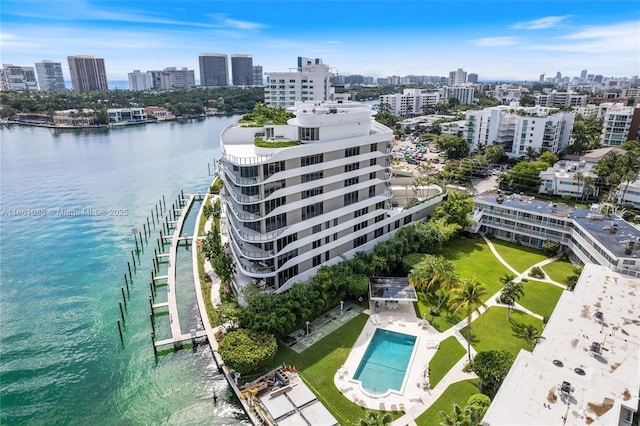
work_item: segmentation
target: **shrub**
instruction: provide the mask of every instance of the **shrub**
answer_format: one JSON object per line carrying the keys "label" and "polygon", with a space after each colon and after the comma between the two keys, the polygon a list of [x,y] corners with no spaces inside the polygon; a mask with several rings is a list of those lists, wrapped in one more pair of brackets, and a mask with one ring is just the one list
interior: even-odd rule
{"label": "shrub", "polygon": [[276,353],[278,348],[276,339],[272,334],[257,332],[245,329],[236,329],[228,332],[223,338],[219,348],[219,353],[226,365],[233,369],[241,374],[249,374],[265,366],[268,362],[272,360]]}
{"label": "shrub", "polygon": [[222,186],[222,180],[218,176],[214,181],[210,187],[209,192],[212,194],[219,194]]}
{"label": "shrub", "polygon": [[478,413],[479,418],[483,417],[491,403],[491,399],[486,395],[480,393],[470,396],[467,402],[467,405],[475,407]]}
{"label": "shrub", "polygon": [[543,270],[540,267],[536,266],[534,267],[533,267],[529,273],[529,277],[530,276],[534,278],[541,279],[545,278],[545,274]]}
{"label": "shrub", "polygon": [[573,291],[578,281],[579,277],[578,275],[574,275],[567,277],[565,280],[565,285],[566,283],[568,289],[572,291]]}
{"label": "shrub", "polygon": [[543,247],[543,252],[548,255],[551,256],[557,254],[561,246],[561,244],[557,242],[549,240],[548,240],[544,242]]}

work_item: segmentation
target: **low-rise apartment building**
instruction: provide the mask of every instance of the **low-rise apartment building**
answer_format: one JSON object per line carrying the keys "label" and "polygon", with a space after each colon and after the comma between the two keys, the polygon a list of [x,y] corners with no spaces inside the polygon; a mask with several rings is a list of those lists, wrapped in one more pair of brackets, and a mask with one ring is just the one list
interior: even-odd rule
{"label": "low-rise apartment building", "polygon": [[469,228],[473,232],[483,233],[501,239],[541,248],[547,240],[558,242],[573,255],[576,260],[584,264],[593,263],[607,267],[612,270],[640,277],[640,230],[616,215],[601,214],[599,206],[595,205],[590,209],[582,209],[545,202],[523,195],[508,195],[484,193],[475,197],[472,218],[475,224]]}
{"label": "low-rise apartment building", "polygon": [[577,161],[561,160],[545,171],[540,172],[540,186],[538,192],[550,195],[562,195],[567,194],[574,198],[582,197],[597,196],[599,188],[595,186],[595,180],[598,176],[592,170],[596,164],[583,161]]}

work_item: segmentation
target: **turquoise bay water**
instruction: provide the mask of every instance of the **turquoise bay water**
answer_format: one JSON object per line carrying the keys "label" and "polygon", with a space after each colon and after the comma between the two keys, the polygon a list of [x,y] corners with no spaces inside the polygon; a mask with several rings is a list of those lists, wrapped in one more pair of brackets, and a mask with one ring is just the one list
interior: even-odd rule
{"label": "turquoise bay water", "polygon": [[400,391],[417,337],[378,328],[375,332],[353,378],[361,381],[364,388],[376,393],[383,393],[390,389]]}
{"label": "turquoise bay water", "polygon": [[[68,131],[13,126],[0,127],[0,338],[0,424],[250,424],[217,368],[206,345],[179,351],[155,359],[151,345],[148,297],[152,254],[160,228],[154,230],[136,268],[125,309],[124,346],[120,344],[116,322],[120,317],[121,288],[134,245],[131,228],[141,228],[164,194],[168,208],[182,188],[186,193],[206,190],[210,182],[207,165],[219,157],[219,132],[237,117],[227,117],[185,122],[163,123],[110,130]],[[190,268],[191,252],[181,247],[178,257],[180,295],[180,318],[184,330],[197,326],[193,277],[185,272]],[[156,324],[158,334],[168,333],[160,319]],[[98,209],[108,213],[95,216],[87,214]],[[192,233],[195,214],[189,225],[186,234]],[[212,398],[214,390],[220,397],[215,405]]]}

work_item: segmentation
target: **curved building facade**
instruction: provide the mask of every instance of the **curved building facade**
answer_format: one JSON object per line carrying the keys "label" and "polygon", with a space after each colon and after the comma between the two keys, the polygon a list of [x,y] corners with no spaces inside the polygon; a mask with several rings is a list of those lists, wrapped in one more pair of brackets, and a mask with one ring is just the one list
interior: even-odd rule
{"label": "curved building facade", "polygon": [[[274,291],[285,291],[295,282],[307,281],[322,264],[331,264],[362,250],[370,250],[377,242],[390,236],[401,226],[426,219],[445,195],[439,187],[428,188],[429,200],[407,209],[394,208],[391,175],[392,130],[373,120],[370,106],[357,103],[297,103],[292,109],[295,115],[285,126],[242,127],[238,123],[227,127],[221,134],[222,157],[220,161],[220,175],[223,181],[221,229],[229,244],[236,267],[235,288],[251,285]],[[274,148],[256,146],[256,140],[274,143]]]}

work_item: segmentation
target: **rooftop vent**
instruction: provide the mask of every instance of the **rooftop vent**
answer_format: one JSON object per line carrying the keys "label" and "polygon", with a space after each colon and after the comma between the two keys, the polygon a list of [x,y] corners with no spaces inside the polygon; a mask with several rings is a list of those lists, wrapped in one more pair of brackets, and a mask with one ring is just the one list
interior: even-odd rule
{"label": "rooftop vent", "polygon": [[584,369],[578,367],[574,369],[574,372],[579,375],[584,376],[586,373]]}
{"label": "rooftop vent", "polygon": [[597,311],[594,315],[594,316],[597,320],[602,321],[603,319],[603,312],[599,311]]}
{"label": "rooftop vent", "polygon": [[562,396],[569,396],[571,393],[571,385],[569,382],[565,381],[563,381],[561,385],[560,389]]}

